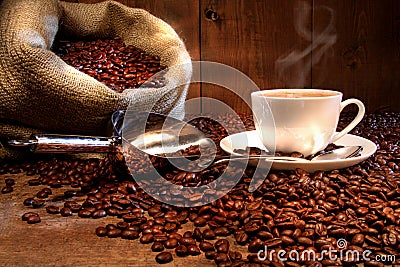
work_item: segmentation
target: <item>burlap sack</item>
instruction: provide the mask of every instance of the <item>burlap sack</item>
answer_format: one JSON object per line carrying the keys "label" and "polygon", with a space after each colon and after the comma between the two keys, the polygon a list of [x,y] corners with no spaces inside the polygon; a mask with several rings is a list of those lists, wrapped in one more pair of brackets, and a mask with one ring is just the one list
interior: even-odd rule
{"label": "burlap sack", "polygon": [[[183,105],[192,71],[190,57],[183,42],[168,24],[141,9],[130,8],[113,1],[107,1],[97,4],[81,4],[62,2],[55,0],[4,0],[1,7],[0,24],[0,140],[4,141],[11,138],[26,138],[33,132],[63,133],[89,135],[103,135],[112,112],[119,109],[153,110],[157,112],[168,113],[178,118],[183,118]],[[122,93],[116,93],[101,83],[90,77],[67,65],[50,50],[56,35],[71,35],[78,38],[89,37],[98,38],[119,35],[127,45],[133,45],[161,58],[161,64],[169,67],[176,66],[166,74],[167,85],[161,88],[133,89],[126,90]],[[5,149],[0,147],[0,159],[6,156]]]}

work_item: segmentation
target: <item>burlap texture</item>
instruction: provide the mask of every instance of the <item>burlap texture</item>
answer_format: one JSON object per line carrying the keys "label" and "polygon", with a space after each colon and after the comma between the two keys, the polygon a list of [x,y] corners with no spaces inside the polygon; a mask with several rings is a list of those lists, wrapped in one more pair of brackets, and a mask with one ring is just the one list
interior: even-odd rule
{"label": "burlap texture", "polygon": [[[177,118],[183,118],[183,106],[191,74],[191,60],[183,42],[172,28],[166,23],[142,9],[129,8],[115,1],[107,1],[96,4],[82,4],[62,2],[55,0],[4,0],[1,7],[0,20],[0,140],[15,138],[26,138],[33,132],[63,133],[89,135],[104,135],[107,124],[113,111],[120,109],[151,110],[162,113],[168,113]],[[171,67],[166,75],[167,85],[161,88],[129,89],[121,93],[116,93],[98,81],[66,64],[50,50],[57,33],[60,37],[71,36],[77,38],[90,37],[94,38],[120,36],[127,45],[133,45],[161,58],[161,64]],[[5,149],[0,147],[0,159],[6,155]]]}

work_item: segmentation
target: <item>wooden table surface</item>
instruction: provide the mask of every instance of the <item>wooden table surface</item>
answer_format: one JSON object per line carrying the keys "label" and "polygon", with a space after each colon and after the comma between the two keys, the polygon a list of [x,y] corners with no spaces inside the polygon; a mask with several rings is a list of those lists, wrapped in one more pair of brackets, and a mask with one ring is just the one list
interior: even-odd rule
{"label": "wooden table surface", "polygon": [[[109,217],[98,219],[88,219],[80,218],[75,214],[71,217],[63,217],[59,215],[49,215],[44,208],[36,209],[26,207],[22,204],[24,199],[33,195],[45,186],[30,187],[27,181],[33,178],[20,174],[5,174],[0,176],[0,184],[4,187],[4,179],[13,178],[16,182],[13,192],[8,194],[0,194],[0,210],[1,214],[0,225],[0,266],[156,266],[155,253],[151,251],[151,244],[145,245],[136,240],[126,240],[118,238],[97,237],[94,230],[99,226],[104,226],[108,223],[114,223],[118,222],[115,218]],[[173,251],[174,259],[171,263],[161,266],[215,266],[214,262],[206,259],[203,252],[200,256],[190,256],[183,258],[176,257]],[[39,212],[42,222],[37,224],[29,224],[21,219],[22,214],[29,211]],[[54,198],[63,194],[67,187],[52,189]],[[189,222],[185,227],[190,227]]]}

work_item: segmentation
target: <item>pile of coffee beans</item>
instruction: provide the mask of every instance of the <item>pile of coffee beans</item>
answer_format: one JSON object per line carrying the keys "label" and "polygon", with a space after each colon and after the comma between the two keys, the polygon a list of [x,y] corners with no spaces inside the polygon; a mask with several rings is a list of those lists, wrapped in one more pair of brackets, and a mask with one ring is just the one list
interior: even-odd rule
{"label": "pile of coffee beans", "polygon": [[[142,50],[131,45],[126,45],[120,37],[93,40],[84,40],[74,41],[56,40],[53,46],[53,51],[68,64],[83,72],[101,82],[117,92],[121,92],[126,89],[145,87],[159,88],[165,86],[165,78],[163,73],[158,73],[167,67],[160,65],[160,57],[151,55]],[[156,73],[160,74],[153,77]]]}
{"label": "pile of coffee beans", "polygon": [[[92,233],[105,238],[119,238],[152,245],[151,249],[155,254],[155,262],[162,264],[170,262],[179,257],[195,256],[203,253],[207,259],[219,266],[352,266],[359,264],[366,266],[380,266],[400,263],[400,113],[382,112],[367,115],[362,122],[351,132],[376,142],[378,151],[362,163],[343,169],[310,173],[300,169],[292,171],[271,171],[259,188],[250,193],[248,189],[255,170],[251,167],[244,170],[234,166],[227,170],[226,164],[214,165],[200,172],[186,172],[169,167],[162,159],[153,157],[149,161],[162,171],[164,178],[185,186],[204,184],[214,180],[225,171],[234,172],[243,170],[242,179],[226,194],[209,204],[193,207],[178,207],[169,205],[153,198],[131,178],[120,155],[110,155],[103,159],[67,159],[59,157],[48,160],[39,160],[26,163],[11,162],[0,166],[0,174],[24,172],[32,177],[28,184],[33,187],[40,185],[42,189],[22,201],[28,212],[21,218],[31,224],[40,222],[40,217],[35,211],[42,208],[54,216],[92,218],[113,217],[119,221],[98,226]],[[201,118],[191,122],[216,142],[228,133],[221,125],[209,119]],[[177,192],[165,192],[164,197],[181,198],[184,203],[198,199],[206,200],[211,195],[216,194],[230,185],[221,185],[216,189],[211,186],[199,196],[181,195]],[[132,156],[129,166],[144,174],[148,171],[141,163],[142,158]],[[52,199],[52,190],[56,188],[65,189],[63,200]],[[249,130],[254,128],[251,117],[246,115],[241,117]],[[351,116],[342,118],[339,128],[343,127],[351,120]],[[286,255],[286,260],[279,259],[277,251]],[[154,186],[158,183],[156,179],[148,181]],[[300,255],[315,255],[307,258]],[[219,120],[229,120],[228,116]],[[224,153],[219,148],[217,154]]]}

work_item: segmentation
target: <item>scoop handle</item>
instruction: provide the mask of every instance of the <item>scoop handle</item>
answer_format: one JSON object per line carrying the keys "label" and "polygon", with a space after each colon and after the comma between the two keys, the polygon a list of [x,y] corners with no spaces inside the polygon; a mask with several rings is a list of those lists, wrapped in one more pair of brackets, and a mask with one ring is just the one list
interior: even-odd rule
{"label": "scoop handle", "polygon": [[102,137],[90,136],[68,135],[46,134],[32,134],[28,141],[12,140],[8,141],[9,146],[22,147],[28,147],[31,152],[38,153],[106,153],[115,152],[117,147],[121,141],[119,137]]}

